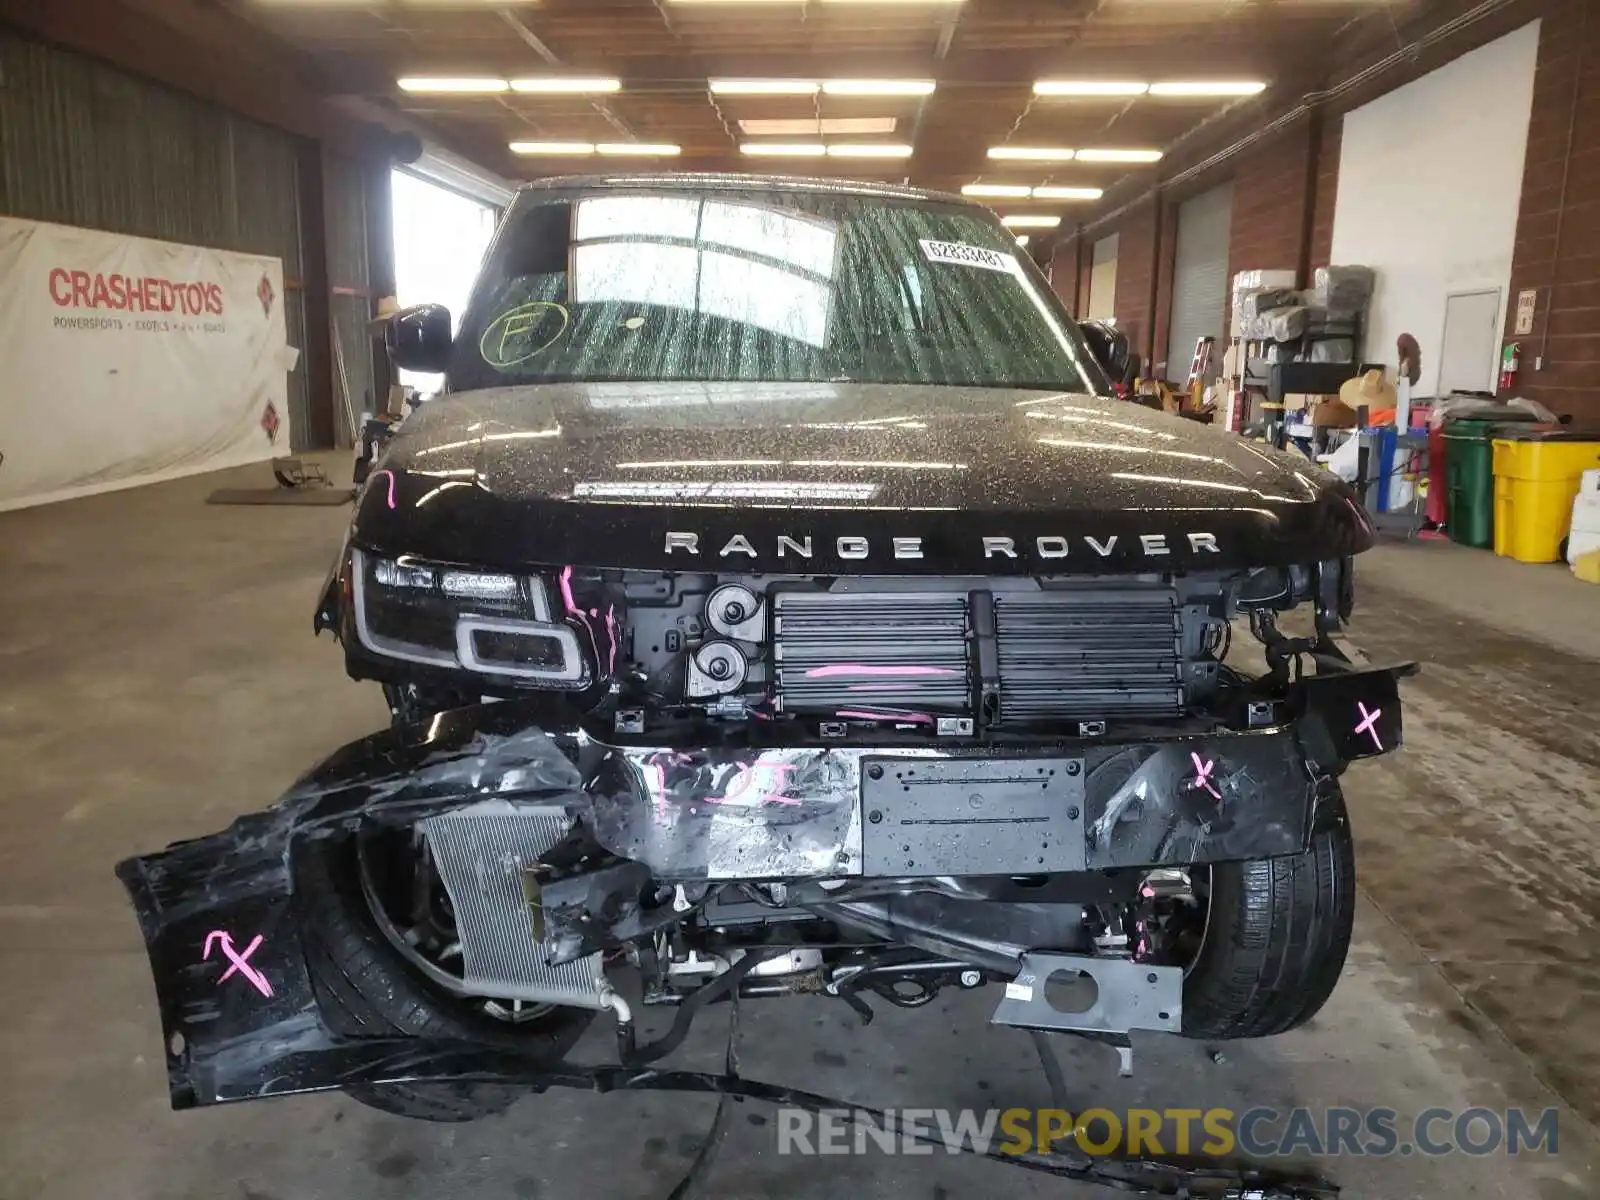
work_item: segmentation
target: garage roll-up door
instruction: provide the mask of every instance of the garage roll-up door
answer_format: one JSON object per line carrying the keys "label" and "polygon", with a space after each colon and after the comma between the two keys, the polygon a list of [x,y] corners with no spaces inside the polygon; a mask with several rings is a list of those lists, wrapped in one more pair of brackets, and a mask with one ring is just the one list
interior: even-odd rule
{"label": "garage roll-up door", "polygon": [[[1194,197],[1180,205],[1176,240],[1168,360],[1164,377],[1179,384],[1186,381],[1197,338],[1209,335],[1221,339],[1225,333],[1228,282],[1227,277],[1233,185],[1227,184]],[[1210,376],[1214,378],[1220,368],[1221,346],[1213,352]]]}

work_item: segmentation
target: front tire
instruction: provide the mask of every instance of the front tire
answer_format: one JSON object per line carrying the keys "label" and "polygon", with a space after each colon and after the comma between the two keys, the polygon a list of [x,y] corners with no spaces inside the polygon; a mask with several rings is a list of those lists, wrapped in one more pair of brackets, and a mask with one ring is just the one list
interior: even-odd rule
{"label": "front tire", "polygon": [[1209,907],[1202,943],[1184,982],[1183,1035],[1211,1040],[1267,1037],[1292,1030],[1308,1022],[1328,1000],[1342,971],[1351,938],[1355,903],[1354,854],[1349,822],[1342,801],[1337,802],[1304,854],[1214,865],[1210,870]]}
{"label": "front tire", "polygon": [[[360,886],[354,840],[319,839],[300,844],[294,857],[295,893],[301,935],[312,980],[325,1020],[335,1032],[351,1037],[415,1036],[456,1038],[507,1047],[552,1063],[563,1059],[595,1014],[587,1010],[559,1006],[529,1025],[509,1026],[418,978],[378,930]],[[517,1086],[479,1083],[421,1082],[351,1085],[344,1090],[361,1103],[397,1115],[438,1122],[463,1122],[498,1113],[510,1107],[527,1089]]]}

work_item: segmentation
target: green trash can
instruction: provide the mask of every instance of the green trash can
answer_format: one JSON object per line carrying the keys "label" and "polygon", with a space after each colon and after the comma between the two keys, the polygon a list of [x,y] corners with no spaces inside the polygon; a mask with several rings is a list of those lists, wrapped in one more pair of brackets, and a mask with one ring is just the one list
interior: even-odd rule
{"label": "green trash can", "polygon": [[1493,420],[1469,419],[1448,421],[1443,432],[1446,442],[1447,530],[1450,538],[1457,543],[1480,548],[1492,546],[1494,504],[1492,458],[1492,440],[1500,423]]}
{"label": "green trash can", "polygon": [[1446,526],[1450,538],[1457,543],[1479,548],[1490,548],[1493,543],[1494,509],[1493,441],[1506,427],[1527,429],[1536,418],[1522,410],[1498,406],[1485,414],[1446,421],[1443,434],[1447,443],[1445,459],[1447,502]]}

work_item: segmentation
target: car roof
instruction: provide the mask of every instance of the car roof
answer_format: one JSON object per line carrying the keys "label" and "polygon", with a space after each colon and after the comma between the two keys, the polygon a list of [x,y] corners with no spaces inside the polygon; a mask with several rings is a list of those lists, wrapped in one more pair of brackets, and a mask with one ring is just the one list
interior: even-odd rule
{"label": "car roof", "polygon": [[555,190],[598,191],[647,187],[653,189],[690,192],[722,191],[791,192],[799,191],[960,204],[976,208],[984,207],[963,197],[938,191],[867,181],[796,176],[761,175],[730,173],[682,173],[663,172],[556,176],[528,182],[519,186],[518,193]]}

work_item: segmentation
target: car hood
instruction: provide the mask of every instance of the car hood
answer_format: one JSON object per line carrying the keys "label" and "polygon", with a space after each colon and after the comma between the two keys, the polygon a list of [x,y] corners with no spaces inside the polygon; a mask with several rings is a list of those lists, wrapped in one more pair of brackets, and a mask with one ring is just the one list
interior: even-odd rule
{"label": "car hood", "polygon": [[837,573],[1059,573],[1302,562],[1354,553],[1371,544],[1371,525],[1346,486],[1310,463],[1173,415],[1085,395],[1030,390],[869,384],[594,383],[541,385],[448,394],[429,401],[402,423],[358,505],[355,536],[369,550],[504,567],[572,563],[609,567],[706,567]]}

